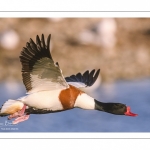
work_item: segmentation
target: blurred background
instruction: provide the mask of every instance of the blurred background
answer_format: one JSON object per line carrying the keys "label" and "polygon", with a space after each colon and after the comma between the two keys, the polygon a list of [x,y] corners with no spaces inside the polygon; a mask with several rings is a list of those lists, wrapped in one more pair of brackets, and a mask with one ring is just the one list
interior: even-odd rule
{"label": "blurred background", "polygon": [[0,106],[8,99],[16,99],[25,95],[26,91],[22,82],[21,67],[19,56],[22,49],[31,38],[35,40],[36,35],[44,34],[46,38],[51,33],[51,51],[54,61],[58,61],[65,77],[73,74],[82,73],[87,70],[97,69],[101,69],[100,75],[95,84],[91,87],[86,89],[86,92],[97,100],[105,102],[119,102],[131,107],[132,112],[138,114],[138,117],[119,116],[93,110],[94,111],[83,110],[76,108],[72,110],[56,113],[40,115],[30,115],[30,119],[15,126],[10,126],[6,117],[0,118],[0,132],[150,132],[150,118],[150,18],[0,18]]}

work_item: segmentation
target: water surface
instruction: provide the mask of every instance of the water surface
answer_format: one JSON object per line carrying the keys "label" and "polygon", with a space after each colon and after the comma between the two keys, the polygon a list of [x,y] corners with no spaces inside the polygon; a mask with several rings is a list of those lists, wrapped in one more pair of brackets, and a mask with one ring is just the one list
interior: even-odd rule
{"label": "water surface", "polygon": [[[62,112],[49,114],[35,115],[30,115],[30,119],[15,126],[10,126],[8,121],[6,117],[0,117],[0,132],[150,132],[150,79],[140,79],[142,80],[126,81],[118,81],[114,83],[105,84],[101,84],[100,87],[89,93],[92,96],[96,99],[105,102],[118,102],[123,103],[131,107],[132,112],[139,114],[137,117],[133,117],[114,115],[107,113],[94,110],[85,110],[77,108],[70,110]],[[11,82],[4,82],[0,84],[0,96],[1,94],[0,102],[0,106],[8,99],[16,99],[20,97],[25,95],[25,89],[23,83]]]}

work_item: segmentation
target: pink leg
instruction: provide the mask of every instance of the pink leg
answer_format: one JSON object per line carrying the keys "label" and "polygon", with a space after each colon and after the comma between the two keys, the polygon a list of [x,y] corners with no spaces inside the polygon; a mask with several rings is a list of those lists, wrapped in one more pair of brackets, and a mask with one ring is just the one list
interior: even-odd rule
{"label": "pink leg", "polygon": [[22,122],[29,119],[29,115],[24,115],[22,116],[17,118],[11,123],[14,124],[19,124],[17,123]]}
{"label": "pink leg", "polygon": [[15,118],[19,116],[19,117],[23,116],[26,108],[26,105],[24,105],[22,109],[20,111],[16,112],[13,114],[8,116],[8,118],[9,120],[13,118]]}
{"label": "pink leg", "polygon": [[19,116],[23,116],[26,109],[26,105],[24,104],[23,108],[19,111]]}
{"label": "pink leg", "polygon": [[19,116],[19,112],[17,112],[13,114],[8,116],[8,118],[9,120],[13,118],[15,118]]}

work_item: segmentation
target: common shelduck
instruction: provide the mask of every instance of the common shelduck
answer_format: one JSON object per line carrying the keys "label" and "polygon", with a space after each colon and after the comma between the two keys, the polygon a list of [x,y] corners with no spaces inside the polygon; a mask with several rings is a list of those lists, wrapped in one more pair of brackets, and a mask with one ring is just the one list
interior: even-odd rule
{"label": "common shelduck", "polygon": [[97,70],[87,71],[82,74],[80,73],[64,78],[64,77],[60,68],[58,62],[54,63],[49,49],[50,45],[50,41],[51,35],[48,36],[46,44],[45,41],[44,36],[42,33],[41,40],[37,34],[36,39],[36,44],[31,38],[26,44],[26,45],[21,52],[20,60],[22,65],[22,72],[23,82],[26,88],[27,92],[27,96],[22,97],[15,100],[10,99],[5,102],[0,110],[0,116],[8,116],[8,119],[16,119],[11,123],[16,124],[23,121],[28,119],[30,114],[42,114],[63,111],[77,107],[83,109],[104,111],[105,112],[118,115],[137,116],[137,114],[130,112],[130,107],[124,104],[120,103],[106,103],[98,101],[85,93],[85,92],[80,89],[84,87],[92,86],[98,77],[100,72],[100,69]]}

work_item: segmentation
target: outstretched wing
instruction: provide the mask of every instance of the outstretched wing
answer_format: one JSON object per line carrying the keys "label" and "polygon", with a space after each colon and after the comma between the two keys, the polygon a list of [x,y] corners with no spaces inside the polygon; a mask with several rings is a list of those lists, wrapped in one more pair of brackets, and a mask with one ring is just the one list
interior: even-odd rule
{"label": "outstretched wing", "polygon": [[64,89],[69,87],[69,86],[66,82],[59,67],[58,63],[55,64],[50,53],[50,48],[49,50],[51,34],[48,36],[47,41],[47,46],[45,43],[44,36],[42,33],[41,40],[40,39],[38,35],[36,37],[36,45],[32,39],[31,39],[26,43],[26,47],[23,47],[23,49],[21,52],[20,60],[22,65],[22,72],[23,82],[26,88],[27,92],[27,94],[29,94],[40,91],[47,90]]}
{"label": "outstretched wing", "polygon": [[70,84],[79,88],[91,86],[94,84],[99,75],[100,71],[100,69],[97,70],[95,74],[95,69],[90,72],[87,70],[87,71],[83,73],[83,75],[80,73],[79,73],[75,75],[71,75],[70,77],[66,77],[65,80],[66,80],[68,84]]}

